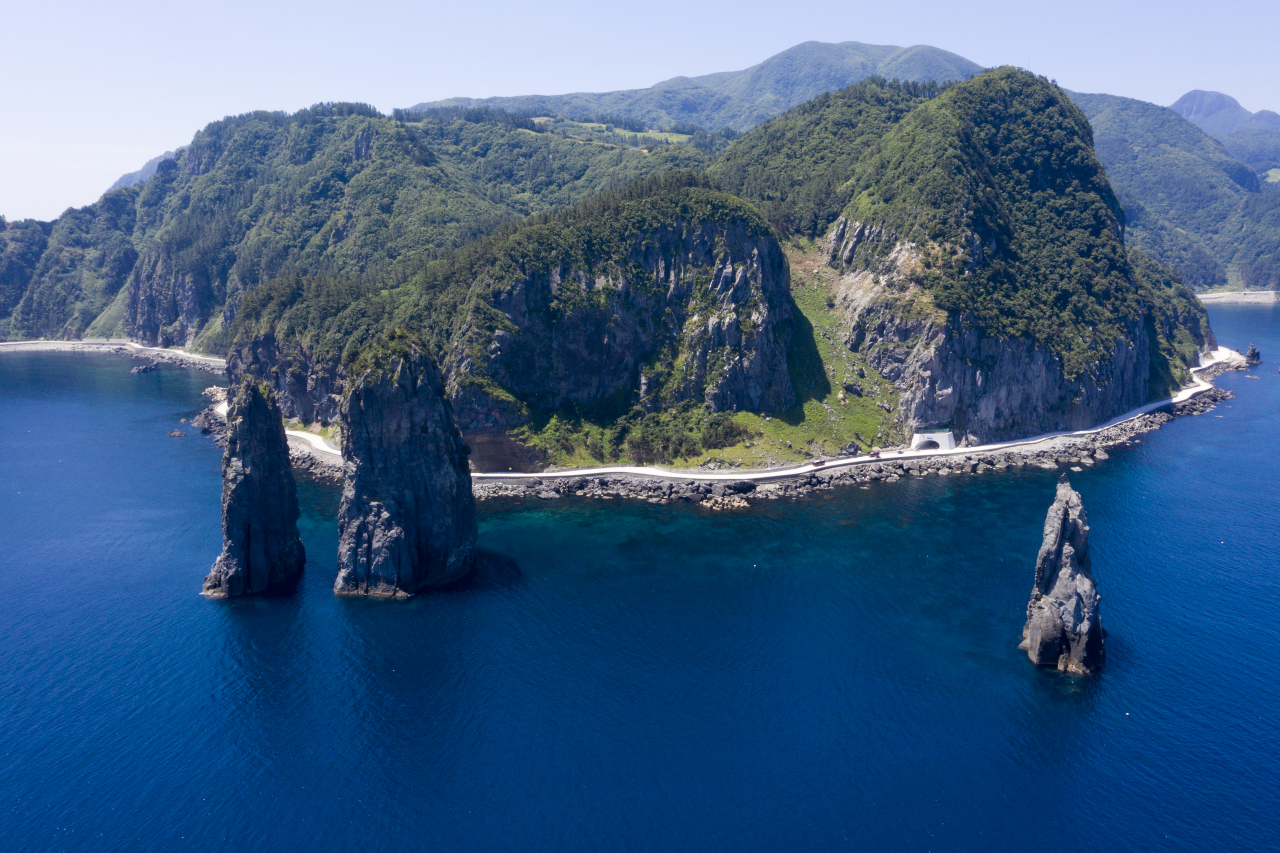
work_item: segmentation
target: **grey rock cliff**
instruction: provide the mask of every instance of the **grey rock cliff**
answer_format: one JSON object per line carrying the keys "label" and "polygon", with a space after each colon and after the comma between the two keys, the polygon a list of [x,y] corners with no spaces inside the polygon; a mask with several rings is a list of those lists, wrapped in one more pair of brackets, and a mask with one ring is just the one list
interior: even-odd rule
{"label": "grey rock cliff", "polygon": [[448,583],[467,573],[474,563],[477,525],[466,447],[454,422],[441,377],[433,361],[417,343],[383,348],[352,373],[340,412],[342,443],[346,480],[339,512],[340,539],[335,594],[404,598],[426,587]]}
{"label": "grey rock cliff", "polygon": [[204,593],[212,597],[229,597],[265,592],[271,587],[294,579],[304,569],[305,553],[297,527],[299,510],[281,413],[270,389],[251,377],[243,377],[228,412],[227,443],[222,466],[224,484],[222,502],[224,548],[204,582]]}
{"label": "grey rock cliff", "polygon": [[280,339],[269,331],[258,336],[235,342],[227,356],[227,371],[233,383],[244,373],[260,376],[273,386],[285,417],[299,419],[305,423],[329,424],[337,420],[341,401],[342,379],[339,365],[322,359],[318,361],[304,342],[295,337]]}
{"label": "grey rock cliff", "polygon": [[[846,321],[845,343],[900,389],[897,418],[908,435],[927,427],[945,425],[970,445],[1017,439],[1048,432],[1091,428],[1151,400],[1152,344],[1148,324],[1137,318],[1125,323],[1124,338],[1090,370],[1068,379],[1059,360],[1029,337],[1002,339],[976,330],[967,316],[951,317],[934,307],[931,295],[898,276],[859,270],[842,274],[834,298]],[[827,248],[834,262],[861,242],[897,238],[841,219],[830,236]],[[889,262],[901,271],[919,263],[920,251],[911,244],[897,241]],[[1201,349],[1217,346],[1210,333],[1194,341]]]}
{"label": "grey rock cliff", "polygon": [[1035,582],[1027,610],[1027,618],[1020,647],[1026,649],[1031,662],[1041,666],[1055,666],[1061,671],[1085,675],[1101,667],[1104,661],[1104,636],[1099,613],[1099,597],[1092,578],[1088,544],[1089,527],[1080,496],[1062,475],[1059,480],[1056,497],[1047,515],[1042,544],[1037,558]]}
{"label": "grey rock cliff", "polygon": [[[474,381],[485,376],[523,404],[543,410],[598,403],[628,389],[637,390],[643,407],[650,412],[685,401],[705,402],[715,411],[787,410],[796,403],[786,363],[792,335],[789,269],[782,248],[771,235],[755,233],[743,219],[668,222],[635,234],[617,268],[591,270],[567,253],[548,269],[532,269],[488,294],[488,307],[471,319],[453,346],[446,368],[451,395],[462,430],[508,429],[528,419],[512,399],[494,395],[489,384]],[[481,321],[496,309],[510,325],[488,332]]]}

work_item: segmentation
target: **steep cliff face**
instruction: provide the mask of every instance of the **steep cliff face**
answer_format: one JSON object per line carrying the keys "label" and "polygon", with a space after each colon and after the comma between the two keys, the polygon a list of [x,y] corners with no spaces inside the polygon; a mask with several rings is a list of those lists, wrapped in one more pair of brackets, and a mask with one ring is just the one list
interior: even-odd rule
{"label": "steep cliff face", "polygon": [[1026,649],[1031,662],[1041,666],[1054,666],[1065,673],[1088,674],[1104,664],[1104,636],[1099,613],[1099,596],[1092,579],[1088,540],[1089,527],[1080,497],[1063,475],[1058,482],[1056,498],[1047,515],[1042,544],[1037,558],[1035,582],[1027,610],[1027,618],[1020,647]]}
{"label": "steep cliff face", "polygon": [[339,512],[339,570],[334,593],[402,599],[426,587],[447,583],[469,572],[474,562],[477,531],[476,511],[463,441],[454,422],[439,372],[421,342],[399,332],[369,348],[354,368],[341,408],[342,448],[347,475]]}
{"label": "steep cliff face", "polygon": [[[846,344],[865,355],[875,369],[899,388],[899,408],[894,414],[908,436],[921,428],[945,426],[972,445],[1014,439],[1047,432],[1090,427],[1146,402],[1150,395],[1151,343],[1146,325],[1134,319],[1125,326],[1127,337],[1117,340],[1109,354],[1079,376],[1065,377],[1062,361],[1029,337],[999,338],[965,323],[966,317],[952,318],[936,308],[930,295],[917,287],[867,272],[842,277],[835,299],[847,319]],[[898,258],[910,263],[912,248],[904,246]]]}
{"label": "steep cliff face", "polygon": [[235,341],[227,357],[227,372],[234,384],[242,374],[264,377],[274,388],[284,417],[298,419],[306,423],[331,423],[339,418],[343,378],[340,366],[334,358],[316,358],[312,348],[294,336],[280,341],[274,332],[267,331],[260,336]]}
{"label": "steep cliff face", "polygon": [[795,399],[786,366],[792,326],[788,268],[782,250],[757,213],[735,198],[693,187],[619,206],[587,221],[573,220],[529,227],[498,247],[459,334],[449,349],[448,380],[459,422],[464,429],[509,428],[527,420],[529,411],[594,406],[608,399],[636,394],[642,408],[651,412],[686,401],[706,402],[714,411],[788,409]]}
{"label": "steep cliff face", "polygon": [[228,412],[228,441],[222,465],[224,483],[222,503],[224,547],[204,582],[204,593],[212,597],[229,597],[266,592],[271,587],[291,581],[302,571],[306,557],[297,526],[299,510],[281,414],[271,389],[248,375],[242,378]]}

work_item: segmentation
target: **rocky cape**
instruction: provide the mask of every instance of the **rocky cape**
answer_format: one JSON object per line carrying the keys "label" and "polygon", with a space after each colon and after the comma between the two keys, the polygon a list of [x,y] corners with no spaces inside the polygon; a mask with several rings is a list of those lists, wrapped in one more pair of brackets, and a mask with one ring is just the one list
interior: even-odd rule
{"label": "rocky cape", "polygon": [[223,549],[204,582],[204,593],[212,597],[233,597],[264,592],[294,580],[304,568],[305,553],[296,524],[300,514],[281,413],[269,387],[246,376],[240,383],[228,413],[225,451],[222,464],[223,482],[222,511]]}

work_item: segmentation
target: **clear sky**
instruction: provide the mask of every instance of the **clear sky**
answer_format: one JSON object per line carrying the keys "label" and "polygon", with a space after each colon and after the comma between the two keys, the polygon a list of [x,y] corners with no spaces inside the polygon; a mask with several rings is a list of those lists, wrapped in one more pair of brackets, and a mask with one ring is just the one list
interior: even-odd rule
{"label": "clear sky", "polygon": [[1190,88],[1228,92],[1250,110],[1280,109],[1280,50],[1276,50],[1276,0],[1051,2],[993,0],[890,2],[782,0],[592,2],[551,0],[541,2],[429,3],[333,0],[226,0],[208,5],[149,0],[45,0],[41,3],[6,2],[0,20],[0,53],[6,83],[0,88],[0,215],[48,219],[97,199],[114,180],[157,154],[188,142],[195,131],[211,120],[255,109],[295,110],[323,100],[366,101],[384,110],[452,96],[543,94],[645,87],[668,77],[743,69],[804,40],[934,45],[988,66],[1014,64],[1045,75],[1074,90],[1125,95],[1168,105]]}

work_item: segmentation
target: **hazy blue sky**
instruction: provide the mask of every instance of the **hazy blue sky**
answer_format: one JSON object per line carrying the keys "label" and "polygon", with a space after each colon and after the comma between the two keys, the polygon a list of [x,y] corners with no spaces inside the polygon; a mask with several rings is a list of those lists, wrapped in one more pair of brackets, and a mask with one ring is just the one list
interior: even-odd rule
{"label": "hazy blue sky", "polygon": [[131,0],[47,0],[41,3],[6,2],[0,21],[0,53],[6,80],[0,91],[0,212],[10,218],[52,218],[67,207],[91,203],[119,176],[159,153],[184,144],[208,121],[254,109],[297,109],[322,100],[364,100],[384,110],[456,95],[475,97],[645,87],[668,77],[743,69],[804,40],[935,45],[985,65],[1015,64],[1056,79],[1070,89],[1126,95],[1167,105],[1192,88],[1223,90],[1251,109],[1280,109],[1276,2],[1032,2],[994,0],[891,2],[784,0],[590,2],[550,0],[540,3],[428,3],[238,0],[201,4]]}

